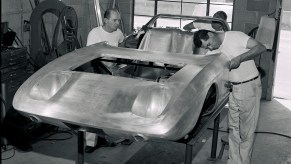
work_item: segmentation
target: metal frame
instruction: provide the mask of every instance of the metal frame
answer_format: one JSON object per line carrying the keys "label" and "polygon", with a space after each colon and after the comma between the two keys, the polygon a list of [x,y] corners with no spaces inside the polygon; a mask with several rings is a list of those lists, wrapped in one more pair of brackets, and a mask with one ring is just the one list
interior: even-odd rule
{"label": "metal frame", "polygon": [[[175,1],[159,0],[150,0],[148,1],[152,1],[156,2],[154,4],[155,9],[154,7],[154,16],[157,15],[158,11],[157,13],[158,3],[159,1],[163,2],[174,3],[180,3],[181,5],[181,14],[182,12],[182,4],[206,4],[206,14],[205,12],[206,15],[204,16],[209,16],[210,10],[210,5],[221,5],[230,6],[234,6],[235,1],[234,0],[232,5],[228,4],[220,4],[212,3],[211,0],[207,0],[207,2],[206,3],[204,2],[205,3],[199,2],[183,2],[183,0],[179,1]],[[150,15],[145,15],[135,14],[134,10],[135,6],[135,4],[134,2],[133,9],[133,19],[134,21],[134,16],[142,16],[153,17]],[[229,23],[231,23],[234,21],[232,20],[233,21]],[[135,0],[134,1],[135,3]]]}
{"label": "metal frame", "polygon": [[[217,110],[203,121],[199,124],[195,125],[198,126],[198,127],[186,142],[176,141],[177,142],[186,144],[185,157],[185,164],[191,164],[192,162],[193,156],[192,151],[195,144],[201,137],[204,132],[206,131],[208,126],[209,126],[210,122],[214,121],[213,135],[212,139],[211,154],[209,160],[214,161],[217,159],[216,156],[217,149],[218,137],[220,118],[220,114],[224,108],[224,107],[228,101],[228,97],[217,106]],[[76,162],[78,164],[84,164],[84,142],[85,136],[84,138],[85,132],[87,130],[80,128],[82,129],[78,129],[78,154],[78,158]]]}
{"label": "metal frame", "polygon": [[[218,113],[216,117],[212,117],[211,122],[214,118],[214,127],[213,134],[211,151],[211,155],[210,159],[212,160],[216,160],[217,143],[218,139],[218,134],[220,117],[220,113]],[[78,130],[78,140],[77,138],[78,146],[78,158],[76,162],[78,164],[84,164],[84,142],[85,136],[84,138],[85,132],[83,129],[79,129],[81,130]],[[186,144],[185,157],[185,164],[191,164],[192,162],[192,152],[194,145],[201,136],[197,136],[199,137],[193,137],[190,142]],[[205,131],[201,132],[204,133]]]}
{"label": "metal frame", "polygon": [[206,20],[213,21],[213,20],[218,22],[222,24],[223,26],[224,27],[225,27],[224,31],[229,31],[230,29],[230,28],[227,22],[221,19],[214,18],[210,17],[192,16],[176,15],[166,14],[159,14],[157,15],[156,15],[145,24],[142,28],[144,31],[145,29],[143,29],[149,27],[153,25],[154,25],[155,28],[155,26],[156,20],[160,18],[178,19],[187,19],[191,20],[200,19]]}
{"label": "metal frame", "polygon": [[218,105],[217,110],[215,110],[215,112],[204,121],[202,123],[198,124],[198,130],[194,132],[193,136],[192,136],[190,141],[186,142],[186,143],[185,164],[191,164],[192,162],[192,156],[193,158],[192,151],[194,146],[200,138],[205,131],[206,131],[208,126],[209,126],[210,122],[214,121],[214,124],[211,151],[211,155],[209,159],[214,162],[217,158],[216,157],[217,148],[218,134],[220,119],[220,114],[224,108],[224,107],[228,101],[228,98],[225,98],[223,102],[222,100],[222,103]]}

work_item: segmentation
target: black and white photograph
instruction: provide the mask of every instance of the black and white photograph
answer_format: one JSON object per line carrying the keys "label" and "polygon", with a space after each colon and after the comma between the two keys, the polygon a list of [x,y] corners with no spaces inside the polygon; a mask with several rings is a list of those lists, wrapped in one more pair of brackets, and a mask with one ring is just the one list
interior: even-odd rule
{"label": "black and white photograph", "polygon": [[1,163],[6,164],[291,164],[291,0],[285,0],[1,0]]}

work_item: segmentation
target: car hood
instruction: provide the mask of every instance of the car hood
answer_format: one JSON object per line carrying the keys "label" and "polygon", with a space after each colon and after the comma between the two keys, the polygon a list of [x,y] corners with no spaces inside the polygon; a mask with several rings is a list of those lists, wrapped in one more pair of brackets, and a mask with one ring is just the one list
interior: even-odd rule
{"label": "car hood", "polygon": [[[189,86],[190,81],[209,63],[213,61],[218,55],[211,55],[207,56],[199,55],[188,55],[129,49],[112,47],[103,43],[101,43],[74,51],[59,58],[49,63],[34,74],[18,89],[13,100],[13,105],[16,110],[34,117],[39,117],[40,120],[49,119],[54,123],[59,122],[69,123],[83,127],[102,129],[110,134],[117,133],[145,134],[154,137],[167,137],[170,139],[176,139],[182,136],[177,135],[167,136],[165,134],[179,122],[187,113],[188,107],[182,108],[179,105],[186,103],[193,106],[195,102],[184,102],[185,97],[181,97],[181,93],[190,88],[192,97],[199,96],[194,87]],[[152,81],[100,74],[89,73],[74,71],[73,70],[83,64],[94,59],[103,56],[130,59],[135,60],[159,62],[181,66],[181,69],[163,83],[159,83]],[[197,113],[201,112],[197,106]],[[149,112],[144,113],[145,109]]]}

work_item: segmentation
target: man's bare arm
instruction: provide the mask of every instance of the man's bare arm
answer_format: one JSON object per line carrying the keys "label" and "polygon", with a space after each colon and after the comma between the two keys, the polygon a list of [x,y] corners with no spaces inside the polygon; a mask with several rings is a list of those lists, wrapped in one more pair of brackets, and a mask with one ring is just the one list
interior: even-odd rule
{"label": "man's bare arm", "polygon": [[254,39],[250,37],[247,43],[247,47],[246,48],[250,49],[250,50],[234,58],[230,61],[230,64],[229,69],[235,69],[239,67],[241,62],[254,59],[256,57],[266,50],[266,47]]}

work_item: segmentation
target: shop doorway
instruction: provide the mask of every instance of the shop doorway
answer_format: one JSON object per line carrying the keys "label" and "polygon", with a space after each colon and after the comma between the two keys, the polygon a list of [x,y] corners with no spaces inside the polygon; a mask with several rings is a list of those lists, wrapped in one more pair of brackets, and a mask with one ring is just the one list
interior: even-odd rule
{"label": "shop doorway", "polygon": [[281,23],[280,37],[277,57],[276,68],[275,79],[274,84],[273,97],[278,99],[282,99],[291,100],[291,45],[291,3],[289,0],[285,0],[285,3],[289,3],[290,7],[289,11],[285,9],[282,10]]}

